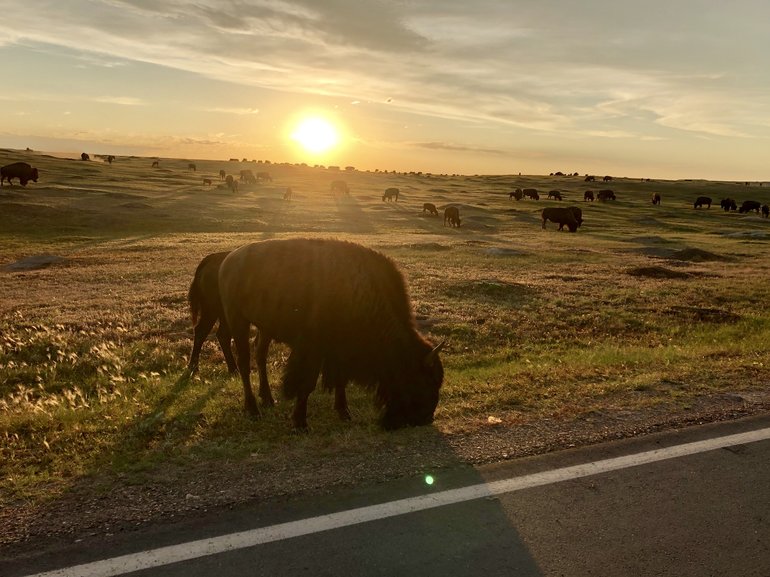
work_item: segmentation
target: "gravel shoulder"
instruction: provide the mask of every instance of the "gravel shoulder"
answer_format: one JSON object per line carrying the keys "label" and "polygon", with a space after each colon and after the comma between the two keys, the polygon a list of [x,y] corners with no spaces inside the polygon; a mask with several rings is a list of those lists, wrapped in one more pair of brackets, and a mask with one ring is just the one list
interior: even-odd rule
{"label": "gravel shoulder", "polygon": [[28,553],[33,542],[36,551],[84,539],[99,539],[133,531],[147,525],[176,522],[205,512],[236,508],[257,500],[286,499],[317,494],[329,494],[341,489],[423,474],[426,470],[438,471],[496,462],[662,431],[770,413],[770,392],[751,392],[701,397],[687,407],[665,406],[640,411],[596,412],[570,422],[550,419],[520,425],[490,424],[470,432],[448,435],[435,432],[417,435],[407,449],[382,445],[365,454],[337,454],[332,458],[298,461],[288,454],[257,462],[247,460],[229,463],[204,464],[191,468],[171,468],[139,484],[128,484],[122,479],[88,478],[80,481],[63,494],[44,504],[18,503],[0,510],[0,553],[11,558]]}

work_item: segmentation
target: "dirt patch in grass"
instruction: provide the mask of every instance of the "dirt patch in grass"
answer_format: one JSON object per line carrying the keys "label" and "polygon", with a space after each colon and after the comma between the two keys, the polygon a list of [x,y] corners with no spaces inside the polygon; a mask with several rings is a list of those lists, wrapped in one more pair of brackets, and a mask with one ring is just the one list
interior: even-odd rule
{"label": "dirt patch in grass", "polygon": [[657,266],[647,266],[645,267],[636,267],[625,271],[631,276],[652,278],[661,279],[690,279],[693,275],[687,272],[669,269],[665,267]]}

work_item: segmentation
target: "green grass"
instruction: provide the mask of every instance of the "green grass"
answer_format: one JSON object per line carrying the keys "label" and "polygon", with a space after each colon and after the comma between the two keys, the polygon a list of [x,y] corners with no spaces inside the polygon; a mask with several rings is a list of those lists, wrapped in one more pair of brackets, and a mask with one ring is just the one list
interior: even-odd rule
{"label": "green grass", "polygon": [[[593,412],[686,405],[702,395],[767,389],[770,329],[767,251],[770,223],[754,215],[726,214],[717,207],[722,196],[768,202],[770,191],[729,183],[616,181],[588,188],[581,178],[523,177],[458,177],[329,172],[305,167],[272,165],[273,183],[241,187],[237,195],[217,186],[219,168],[236,173],[241,163],[197,161],[198,173],[186,171],[187,160],[164,159],[162,171],[150,169],[150,159],[120,158],[111,166],[0,151],[0,165],[23,158],[41,169],[40,183],[0,190],[0,267],[34,255],[53,254],[66,260],[41,270],[0,273],[0,505],[22,498],[39,501],[91,478],[94,490],[110,490],[106,479],[130,484],[165,475],[171,465],[183,470],[201,463],[272,460],[286,453],[316,460],[342,451],[363,453],[384,442],[399,446],[425,434],[454,435],[480,430],[491,416],[516,424],[548,418],[573,419]],[[244,413],[240,381],[228,375],[213,337],[205,346],[198,377],[181,381],[192,341],[185,293],[197,264],[204,255],[258,240],[291,236],[319,236],[350,239],[389,254],[405,274],[420,327],[433,342],[448,341],[442,356],[446,377],[434,427],[393,433],[379,431],[369,394],[349,386],[353,422],[339,422],[328,394],[311,394],[308,435],[296,435],[290,428],[291,405],[284,401],[255,421]],[[539,210],[558,201],[512,201],[506,194],[516,186],[563,190],[566,202],[583,208],[585,223],[577,234],[540,229]],[[420,212],[424,201],[459,205],[464,226],[455,230]],[[617,193],[615,203],[582,203],[583,190],[612,187]],[[273,346],[269,367],[272,385],[277,388],[287,349]],[[352,198],[335,201],[328,192],[329,182],[342,176],[350,183]],[[672,254],[697,248],[723,260],[680,260]],[[402,189],[399,203],[382,203],[380,192],[391,185]],[[706,193],[717,203],[709,210],[693,210],[691,201]],[[664,276],[635,276],[629,272],[654,267]],[[660,192],[664,203],[656,208],[648,201],[652,192]],[[294,201],[281,200],[286,186],[294,188]],[[214,176],[215,187],[204,187],[201,178]]]}

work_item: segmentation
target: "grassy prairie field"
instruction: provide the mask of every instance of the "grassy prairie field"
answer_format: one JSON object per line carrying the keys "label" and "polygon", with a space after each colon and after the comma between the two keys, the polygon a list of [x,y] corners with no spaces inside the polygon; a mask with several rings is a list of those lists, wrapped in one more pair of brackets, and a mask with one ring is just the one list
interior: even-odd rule
{"label": "grassy prairie field", "polygon": [[[0,188],[0,507],[13,515],[48,507],[73,495],[116,495],[135,486],[183,486],[185,476],[220,473],[231,466],[282,474],[293,484],[292,462],[317,470],[343,456],[352,481],[363,462],[409,462],[391,474],[413,474],[424,466],[447,466],[447,461],[412,452],[430,442],[451,446],[463,438],[490,438],[528,427],[547,428],[560,423],[612,419],[647,409],[684,414],[704,399],[740,405],[767,399],[770,356],[769,270],[770,222],[757,214],[726,213],[718,206],[722,197],[770,203],[770,187],[729,182],[640,180],[617,177],[611,182],[585,183],[583,177],[519,176],[453,176],[329,170],[291,165],[195,160],[197,171],[188,170],[188,160],[162,159],[155,169],[148,158],[119,157],[113,162],[69,160],[27,152],[0,150],[0,166],[23,159],[40,169],[40,182]],[[352,422],[338,421],[329,395],[311,394],[308,435],[293,434],[287,400],[254,421],[243,412],[240,381],[229,376],[213,335],[204,347],[200,373],[188,382],[180,381],[192,343],[186,295],[195,267],[205,255],[258,240],[299,236],[347,239],[377,249],[392,258],[406,277],[420,330],[433,342],[448,341],[442,356],[446,373],[434,426],[388,433],[379,431],[369,393],[349,386]],[[559,232],[552,222],[542,231],[539,213],[544,206],[582,207],[584,223],[577,233]],[[241,185],[237,193],[225,188],[218,170],[237,175],[242,168],[270,171],[273,181]],[[443,218],[422,213],[423,202],[460,207],[461,228],[443,227]],[[273,345],[269,366],[276,395],[286,349]],[[583,203],[584,190],[614,189],[616,201]],[[537,187],[542,200],[512,200],[507,194],[517,187]],[[351,196],[336,199],[329,191],[332,179],[347,180]],[[382,202],[381,195],[388,186],[400,188],[399,202]],[[715,201],[711,208],[693,209],[693,201],[704,194]],[[516,455],[516,446],[506,448],[479,461]],[[545,200],[552,189],[560,189],[565,201]],[[35,256],[48,266],[23,268]],[[649,201],[655,191],[663,197],[659,207]],[[294,189],[291,201],[282,198],[287,187]]]}

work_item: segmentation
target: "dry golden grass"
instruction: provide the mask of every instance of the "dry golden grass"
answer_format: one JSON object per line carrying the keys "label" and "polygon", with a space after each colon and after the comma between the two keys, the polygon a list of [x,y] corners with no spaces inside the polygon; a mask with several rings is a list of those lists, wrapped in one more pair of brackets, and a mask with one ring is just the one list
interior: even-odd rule
{"label": "dry golden grass", "polygon": [[[111,165],[0,150],[0,165],[25,159],[40,169],[40,182],[0,189],[0,505],[22,497],[41,500],[88,476],[122,474],[135,482],[161,473],[170,461],[180,466],[256,457],[268,461],[280,452],[311,459],[334,452],[367,452],[374,442],[399,442],[424,434],[463,435],[495,423],[510,427],[547,418],[569,419],[600,411],[628,410],[659,405],[685,406],[706,394],[766,390],[770,345],[767,254],[770,223],[754,214],[723,213],[718,204],[723,197],[769,201],[769,190],[715,182],[645,182],[620,178],[607,185],[587,185],[578,177],[406,175],[331,171],[306,167],[195,160],[199,171],[189,172],[186,160],[163,159],[155,170],[147,158],[119,158]],[[337,421],[329,398],[318,392],[311,397],[309,436],[292,435],[286,401],[254,422],[243,413],[239,381],[228,376],[214,340],[205,345],[200,375],[187,384],[180,381],[192,340],[185,294],[197,263],[207,254],[259,240],[294,236],[347,238],[391,255],[406,276],[420,326],[433,342],[446,339],[446,377],[434,429],[387,434],[377,430],[367,394],[351,387],[352,424]],[[559,201],[514,201],[507,196],[514,187],[562,190],[566,204],[583,208],[585,223],[576,235],[540,227],[539,210]],[[227,190],[218,178],[220,167],[236,175],[241,168],[270,171],[274,181]],[[442,219],[421,213],[423,202],[459,205],[463,224],[458,230],[442,226]],[[10,270],[6,266],[39,254],[63,259],[39,270]],[[613,188],[617,202],[583,203],[584,189]],[[276,345],[271,356],[271,381],[277,386],[286,350]],[[347,179],[352,196],[337,199],[328,192],[331,180]],[[693,210],[693,199],[706,193],[717,202],[710,210]],[[393,185],[402,190],[398,203],[382,202],[382,192]],[[663,205],[652,206],[651,193],[661,192]],[[293,200],[282,200],[287,185],[293,188]]]}

